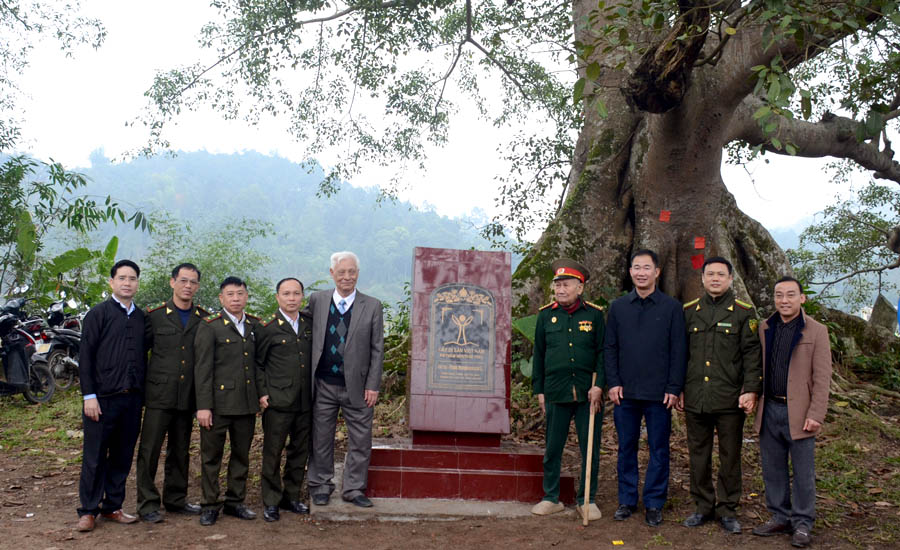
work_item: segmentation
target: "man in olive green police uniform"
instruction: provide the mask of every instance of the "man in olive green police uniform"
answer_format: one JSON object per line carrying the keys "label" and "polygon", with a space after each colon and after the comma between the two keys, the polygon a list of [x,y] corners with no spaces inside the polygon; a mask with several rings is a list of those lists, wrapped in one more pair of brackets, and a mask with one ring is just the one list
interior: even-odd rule
{"label": "man in olive green police uniform", "polygon": [[[552,264],[554,276],[553,287],[556,300],[540,309],[536,326],[533,361],[533,390],[546,417],[546,447],[543,461],[544,471],[543,486],[545,497],[531,509],[533,514],[546,515],[562,511],[564,507],[559,501],[559,486],[561,459],[573,417],[582,455],[582,472],[576,495],[576,509],[583,518],[586,513],[589,520],[599,519],[602,513],[593,501],[596,492],[602,413],[602,388],[605,383],[605,372],[603,366],[603,348],[605,325],[602,308],[582,299],[584,284],[589,278],[588,269],[571,259],[559,259]],[[588,430],[590,413],[598,411],[601,417],[594,423],[594,432],[589,495],[584,494]]]}
{"label": "man in olive green police uniform", "polygon": [[[188,484],[189,448],[195,410],[194,367],[194,340],[197,327],[209,313],[193,304],[193,298],[199,287],[200,270],[192,263],[182,263],[174,268],[169,282],[173,292],[172,299],[148,310],[145,316],[145,343],[150,349],[145,388],[145,409],[136,469],[137,511],[143,521],[154,523],[164,520],[160,510],[161,500],[167,511],[175,513],[200,514],[200,506],[186,501]],[[155,479],[162,446],[165,437],[167,441],[162,500],[155,484]]]}
{"label": "man in olive green police uniform", "polygon": [[[258,330],[256,351],[257,367],[257,388],[263,415],[264,436],[261,481],[264,510],[263,517],[268,522],[280,520],[279,507],[301,514],[309,514],[309,507],[299,499],[309,452],[312,401],[311,392],[310,353],[312,330],[311,316],[300,311],[304,296],[302,283],[297,278],[285,278],[276,284],[276,299],[280,309]],[[287,455],[282,479],[281,458],[287,442]]]}
{"label": "man in olive green police uniform", "polygon": [[256,514],[243,504],[246,494],[246,483],[249,467],[249,455],[259,404],[256,386],[255,343],[255,332],[258,328],[258,319],[243,312],[248,298],[246,284],[238,277],[228,277],[221,283],[219,299],[225,311],[207,318],[197,331],[195,343],[195,378],[198,422],[201,428],[202,500],[201,525],[213,525],[217,520],[220,506],[219,495],[219,474],[227,435],[230,440],[231,453],[228,468],[228,483],[224,505],[225,514],[248,520],[256,518]]}
{"label": "man in olive green police uniform", "polygon": [[[742,491],[741,450],[745,417],[754,409],[762,381],[760,341],[756,333],[758,323],[751,305],[736,299],[731,285],[733,281],[733,265],[723,257],[710,257],[703,263],[701,278],[705,292],[702,297],[684,305],[686,328],[689,342],[687,371],[684,390],[678,406],[685,414],[690,461],[691,495],[696,505],[696,511],[683,522],[686,527],[697,527],[718,516],[720,524],[728,533],[741,534],[741,527],[736,517],[736,511]],[[718,437],[719,465],[717,491],[712,488],[712,455],[714,432]]]}

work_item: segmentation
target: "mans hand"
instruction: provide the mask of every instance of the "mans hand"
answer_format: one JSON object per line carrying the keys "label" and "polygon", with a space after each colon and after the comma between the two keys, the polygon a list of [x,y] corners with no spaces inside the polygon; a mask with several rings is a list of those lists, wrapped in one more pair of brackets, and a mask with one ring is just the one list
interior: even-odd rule
{"label": "mans hand", "polygon": [[744,410],[745,413],[748,414],[752,413],[755,408],[757,401],[757,394],[752,392],[740,394],[739,401],[739,407]]}
{"label": "mans hand", "polygon": [[817,433],[821,428],[822,424],[812,419],[806,418],[803,428],[804,432]]}
{"label": "mans hand", "polygon": [[269,397],[268,395],[265,395],[259,398],[259,402],[260,408],[264,411],[269,405],[268,403]]}
{"label": "mans hand", "polygon": [[92,398],[84,401],[83,408],[85,416],[89,418],[94,422],[98,422],[102,412],[97,398]]}
{"label": "mans hand", "polygon": [[201,409],[197,411],[197,417],[199,425],[204,428],[208,430],[212,427],[213,423],[212,416],[212,411],[209,409]]}
{"label": "mans hand", "polygon": [[588,396],[591,403],[591,412],[594,413],[598,412],[600,409],[602,404],[603,392],[602,388],[594,386],[589,390]]}
{"label": "mans hand", "polygon": [[537,396],[540,408],[542,414],[546,414],[545,403],[545,395],[543,394],[537,394]]}
{"label": "mans hand", "polygon": [[367,406],[371,408],[375,406],[378,396],[379,392],[374,390],[364,390],[364,398]]}
{"label": "mans hand", "polygon": [[679,396],[673,395],[675,394],[666,393],[663,402],[667,409],[671,409],[676,406],[679,400]]}
{"label": "mans hand", "polygon": [[610,388],[608,392],[608,396],[611,401],[616,405],[620,405],[623,398],[623,386],[616,386]]}
{"label": "mans hand", "polygon": [[684,412],[684,394],[685,393],[681,392],[678,398],[678,400],[674,408],[680,412]]}

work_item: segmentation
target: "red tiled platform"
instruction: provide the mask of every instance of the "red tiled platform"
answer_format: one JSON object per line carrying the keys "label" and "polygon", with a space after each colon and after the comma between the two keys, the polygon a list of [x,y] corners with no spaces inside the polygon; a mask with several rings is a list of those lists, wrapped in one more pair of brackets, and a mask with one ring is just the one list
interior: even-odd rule
{"label": "red tiled platform", "polygon": [[[542,481],[543,477],[542,460],[544,451],[537,447],[504,443],[497,447],[473,447],[454,445],[412,445],[409,440],[397,441],[373,442],[372,458],[369,469],[367,495],[371,497],[394,498],[432,498],[474,500],[536,502],[543,497]],[[570,505],[574,503],[574,476],[562,473],[560,501]]]}

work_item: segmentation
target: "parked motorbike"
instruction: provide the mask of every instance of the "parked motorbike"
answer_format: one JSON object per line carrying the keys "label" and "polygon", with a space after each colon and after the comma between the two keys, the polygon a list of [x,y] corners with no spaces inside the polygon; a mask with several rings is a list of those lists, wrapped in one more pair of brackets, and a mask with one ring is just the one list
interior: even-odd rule
{"label": "parked motorbike", "polygon": [[66,390],[73,384],[79,368],[78,358],[80,348],[81,332],[62,328],[46,328],[45,332],[50,341],[38,344],[37,349],[39,353],[32,358],[34,362],[45,362],[53,376],[57,387],[62,390]]}
{"label": "parked motorbike", "polygon": [[0,381],[0,395],[13,395],[21,392],[30,403],[48,402],[56,389],[53,377],[46,364],[32,363],[31,358],[35,351],[35,340],[22,324],[22,308],[26,301],[25,297],[9,300],[0,310],[0,350],[6,381]]}
{"label": "parked motorbike", "polygon": [[43,328],[44,341],[37,344],[37,353],[32,357],[33,362],[45,363],[54,377],[56,386],[61,390],[65,390],[72,386],[78,371],[78,359],[81,339],[80,322],[79,317],[66,317],[63,313],[63,302],[56,302],[51,307],[47,319],[47,327]]}

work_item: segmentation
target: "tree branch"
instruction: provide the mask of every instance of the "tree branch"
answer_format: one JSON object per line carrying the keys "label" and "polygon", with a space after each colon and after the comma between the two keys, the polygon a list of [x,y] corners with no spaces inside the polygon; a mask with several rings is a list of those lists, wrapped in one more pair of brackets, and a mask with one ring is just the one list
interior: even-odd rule
{"label": "tree branch", "polygon": [[828,156],[853,160],[862,167],[873,171],[873,178],[886,179],[900,183],[900,163],[893,159],[893,153],[890,149],[880,150],[871,143],[857,141],[856,131],[860,123],[851,119],[827,113],[820,122],[816,123],[795,119],[778,118],[778,129],[770,136],[765,135],[764,131],[753,117],[753,113],[765,104],[758,97],[748,96],[742,102],[737,109],[730,128],[728,142],[735,140],[742,140],[753,146],[761,145],[765,150],[778,154],[789,154],[783,149],[777,149],[770,143],[770,138],[774,137],[786,144],[791,144],[797,149],[796,154],[801,157],[816,158]]}
{"label": "tree branch", "polygon": [[879,273],[900,267],[900,256],[896,260],[888,264],[874,268],[860,269],[831,281],[823,281],[819,282],[811,281],[810,284],[819,285],[825,285],[821,290],[820,288],[819,294],[823,294],[830,286],[859,275],[867,273]]}

